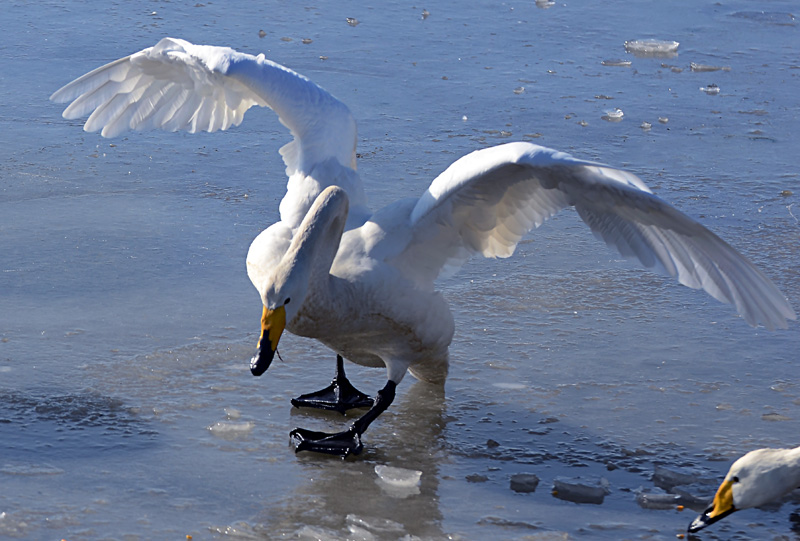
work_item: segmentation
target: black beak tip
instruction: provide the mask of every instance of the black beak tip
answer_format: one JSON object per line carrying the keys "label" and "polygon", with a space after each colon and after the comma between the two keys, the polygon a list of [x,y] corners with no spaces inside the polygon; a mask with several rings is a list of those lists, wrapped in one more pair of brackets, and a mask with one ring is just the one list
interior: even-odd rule
{"label": "black beak tip", "polygon": [[704,515],[701,515],[692,521],[689,525],[687,529],[687,533],[695,533],[699,531],[707,526],[707,524],[704,519]]}
{"label": "black beak tip", "polygon": [[260,354],[256,354],[250,361],[250,370],[253,376],[261,376],[268,368],[272,360],[263,358]]}

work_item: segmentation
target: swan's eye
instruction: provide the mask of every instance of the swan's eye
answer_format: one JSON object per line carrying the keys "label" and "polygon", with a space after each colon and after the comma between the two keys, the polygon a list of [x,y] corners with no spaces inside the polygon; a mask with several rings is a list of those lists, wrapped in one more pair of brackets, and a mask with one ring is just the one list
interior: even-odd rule
{"label": "swan's eye", "polygon": [[739,480],[738,476],[735,476],[730,480],[734,483],[738,483],[739,481]]}
{"label": "swan's eye", "polygon": [[289,304],[289,303],[291,300],[292,299],[287,297],[285,301],[284,300],[284,305]]}

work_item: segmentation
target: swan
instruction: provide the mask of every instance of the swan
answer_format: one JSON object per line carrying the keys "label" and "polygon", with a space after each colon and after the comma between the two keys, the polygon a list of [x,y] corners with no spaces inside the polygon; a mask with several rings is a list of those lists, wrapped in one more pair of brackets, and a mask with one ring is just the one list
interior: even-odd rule
{"label": "swan", "polygon": [[800,447],[790,449],[760,449],[749,452],[735,461],[720,486],[710,506],[689,525],[688,532],[692,533],[696,532],[736,511],[756,507],[771,502],[800,487]]}
{"label": "swan", "polygon": [[[222,47],[192,44],[182,39],[164,38],[152,47],[102,66],[59,89],[50,98],[57,103],[71,102],[62,115],[69,120],[88,116],[83,129],[109,138],[131,130],[159,129],[213,132],[241,124],[245,112],[254,105],[270,107],[294,137],[280,149],[289,181],[279,208],[280,220],[255,237],[246,257],[247,271],[263,302],[261,333],[250,371],[258,377],[268,369],[284,330],[319,341],[337,353],[336,377],[328,388],[293,399],[292,404],[343,411],[355,407],[371,408],[348,429],[335,435],[299,429],[290,432],[296,451],[308,450],[344,456],[362,451],[362,432],[390,405],[406,372],[428,382],[443,383],[448,372],[448,347],[454,334],[454,321],[444,297],[435,287],[436,279],[453,274],[472,254],[497,259],[511,256],[522,237],[563,208],[573,206],[592,232],[622,254],[678,279],[685,286],[701,288],[720,301],[732,304],[748,324],[780,329],[797,316],[781,292],[759,269],[709,230],[660,199],[634,174],[522,141],[477,150],[459,159],[442,172],[419,197],[402,199],[372,213],[356,168],[356,124],[347,106],[307,78],[265,58]],[[344,372],[343,358],[363,366],[386,367],[387,384],[372,398],[351,387]]]}

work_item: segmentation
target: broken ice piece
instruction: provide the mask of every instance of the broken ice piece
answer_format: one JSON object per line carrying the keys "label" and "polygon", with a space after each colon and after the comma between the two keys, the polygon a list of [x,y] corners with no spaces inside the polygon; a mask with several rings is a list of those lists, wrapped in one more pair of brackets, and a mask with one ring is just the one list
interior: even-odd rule
{"label": "broken ice piece", "polygon": [[691,71],[696,72],[702,72],[725,71],[729,71],[732,69],[728,66],[716,66],[700,64],[692,62],[691,61],[690,66]]}
{"label": "broken ice piece", "polygon": [[636,492],[636,500],[639,506],[645,509],[661,510],[674,508],[680,503],[681,497],[676,494],[671,494],[657,488],[653,489],[639,488]]}
{"label": "broken ice piece", "polygon": [[250,421],[244,422],[221,421],[215,423],[207,428],[213,435],[224,438],[237,437],[249,433],[254,428],[255,423]]}
{"label": "broken ice piece", "polygon": [[624,46],[627,52],[631,53],[638,57],[672,57],[676,55],[679,46],[679,42],[673,41],[651,40],[632,40],[624,42]]}
{"label": "broken ice piece", "polygon": [[601,118],[604,120],[611,122],[618,122],[622,120],[624,113],[621,109],[617,108],[610,110],[606,110],[605,113]]}
{"label": "broken ice piece", "polygon": [[510,480],[510,487],[512,491],[523,493],[529,493],[534,492],[540,481],[537,475],[528,473],[513,474]]}
{"label": "broken ice piece", "polygon": [[609,482],[604,478],[571,478],[559,477],[554,480],[553,490],[553,494],[556,498],[577,503],[581,503],[602,504],[605,496],[610,493]]}
{"label": "broken ice piece", "polygon": [[605,66],[616,67],[630,67],[632,64],[632,62],[628,60],[616,59],[609,59],[601,61],[601,65]]}
{"label": "broken ice piece", "polygon": [[655,465],[652,481],[654,485],[669,492],[675,486],[692,484],[698,482],[699,477],[696,472],[683,468],[660,465]]}
{"label": "broken ice piece", "polygon": [[385,518],[369,517],[369,518],[358,516],[354,514],[348,514],[345,519],[349,526],[355,526],[367,531],[376,533],[399,534],[404,531],[404,526],[400,523]]}
{"label": "broken ice piece", "polygon": [[697,511],[702,511],[713,500],[717,486],[704,483],[694,483],[696,484],[676,486],[671,491],[680,496],[680,503]]}
{"label": "broken ice piece", "polygon": [[422,472],[420,471],[394,467],[383,465],[376,465],[374,469],[380,480],[392,486],[405,488],[417,486],[420,482]]}

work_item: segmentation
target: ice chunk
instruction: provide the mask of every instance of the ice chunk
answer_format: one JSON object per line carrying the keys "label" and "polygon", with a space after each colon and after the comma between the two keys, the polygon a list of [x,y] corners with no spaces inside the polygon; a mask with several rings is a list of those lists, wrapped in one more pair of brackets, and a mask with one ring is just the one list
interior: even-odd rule
{"label": "ice chunk", "polygon": [[378,476],[377,482],[388,495],[397,498],[405,498],[419,493],[419,485],[422,472],[418,471],[381,465],[377,465],[374,470]]}
{"label": "ice chunk", "polygon": [[604,115],[601,118],[604,120],[611,122],[617,122],[621,121],[624,116],[624,112],[618,108],[610,110],[606,110]]}
{"label": "ice chunk", "polygon": [[369,517],[371,518],[361,517],[353,514],[349,514],[345,517],[349,527],[354,526],[376,533],[398,534],[404,532],[404,526],[400,523],[385,518]]}
{"label": "ice chunk", "polygon": [[680,504],[681,497],[679,495],[668,493],[663,490],[657,488],[653,489],[648,489],[640,487],[636,492],[636,500],[639,506],[645,509],[663,510],[664,509],[673,509]]}
{"label": "ice chunk", "polygon": [[713,485],[705,483],[697,483],[689,485],[683,485],[674,487],[671,491],[681,497],[680,502],[684,505],[698,511],[703,510],[712,500],[717,489],[716,484]]}
{"label": "ice chunk", "polygon": [[537,475],[529,473],[520,473],[512,475],[510,482],[510,487],[512,491],[523,493],[529,493],[534,492],[539,483],[540,479]]}
{"label": "ice chunk", "polygon": [[771,412],[762,415],[762,420],[775,422],[780,421],[788,421],[792,418],[775,412]]}
{"label": "ice chunk", "polygon": [[219,421],[208,427],[208,430],[215,436],[224,438],[235,437],[247,434],[254,428],[255,423],[250,421],[241,422],[227,421]]}
{"label": "ice chunk", "polygon": [[710,95],[714,95],[719,94],[720,90],[720,89],[717,85],[712,83],[706,87],[700,87],[700,90]]}
{"label": "ice chunk", "polygon": [[307,525],[294,532],[294,538],[302,540],[317,541],[339,541],[342,537],[339,533],[315,528]]}
{"label": "ice chunk", "polygon": [[576,503],[581,503],[602,504],[605,496],[610,493],[609,482],[604,478],[571,478],[559,477],[554,480],[553,491],[553,495],[558,498]]}
{"label": "ice chunk", "polygon": [[630,60],[616,59],[610,59],[601,61],[601,65],[605,66],[616,67],[629,67],[633,64]]}
{"label": "ice chunk", "polygon": [[376,465],[374,469],[376,473],[383,482],[393,486],[407,488],[417,486],[420,482],[422,472],[420,471],[394,467],[383,465]]}
{"label": "ice chunk", "polygon": [[645,130],[649,130],[652,128],[652,124],[649,122],[645,121],[644,120],[640,126],[641,129]]}
{"label": "ice chunk", "polygon": [[631,53],[638,57],[665,58],[677,56],[677,50],[679,46],[679,42],[673,41],[651,40],[632,40],[624,42],[624,46],[627,52]]}
{"label": "ice chunk", "polygon": [[349,535],[347,535],[348,541],[373,541],[376,539],[375,535],[367,530],[356,525],[351,524],[348,525]]}
{"label": "ice chunk", "polygon": [[687,485],[697,482],[699,477],[697,473],[687,469],[661,465],[655,465],[652,481],[654,485],[667,491],[671,491],[673,487],[681,485]]}
{"label": "ice chunk", "polygon": [[729,71],[732,69],[728,66],[717,66],[698,64],[691,61],[690,66],[691,71],[696,72],[704,72],[725,71]]}

